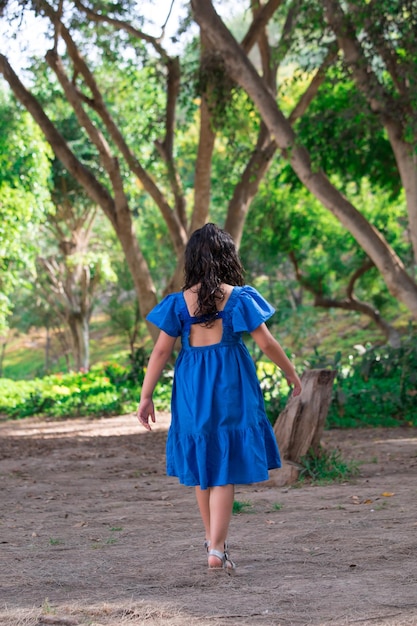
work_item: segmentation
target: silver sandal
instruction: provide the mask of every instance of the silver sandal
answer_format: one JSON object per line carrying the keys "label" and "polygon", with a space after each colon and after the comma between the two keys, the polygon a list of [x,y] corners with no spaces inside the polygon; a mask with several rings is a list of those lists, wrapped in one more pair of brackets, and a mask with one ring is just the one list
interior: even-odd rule
{"label": "silver sandal", "polygon": [[223,552],[213,549],[208,550],[208,556],[214,556],[221,561],[221,566],[216,567],[210,566],[208,568],[210,571],[215,570],[213,571],[223,570],[224,568],[229,574],[231,570],[235,570],[236,566],[229,556],[225,546],[225,550]]}

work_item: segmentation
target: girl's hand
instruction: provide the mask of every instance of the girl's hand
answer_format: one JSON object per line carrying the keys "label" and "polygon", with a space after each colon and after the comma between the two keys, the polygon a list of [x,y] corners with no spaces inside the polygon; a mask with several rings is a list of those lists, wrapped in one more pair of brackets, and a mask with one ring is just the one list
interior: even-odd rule
{"label": "girl's hand", "polygon": [[155,414],[154,405],[152,399],[141,399],[137,412],[137,416],[140,424],[150,431],[151,427],[149,423],[149,417],[151,417],[152,422],[155,423]]}
{"label": "girl's hand", "polygon": [[289,385],[294,387],[292,392],[292,396],[297,396],[301,394],[302,390],[302,386],[301,381],[297,374],[294,371],[294,375],[286,376],[286,379]]}

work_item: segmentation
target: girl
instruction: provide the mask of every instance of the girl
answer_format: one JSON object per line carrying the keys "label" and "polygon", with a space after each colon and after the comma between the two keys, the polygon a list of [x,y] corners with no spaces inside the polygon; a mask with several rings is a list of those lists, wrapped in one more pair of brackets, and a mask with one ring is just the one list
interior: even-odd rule
{"label": "girl", "polygon": [[263,397],[252,359],[241,337],[243,332],[249,332],[261,350],[282,369],[289,383],[294,385],[293,395],[301,394],[301,382],[292,364],[277,341],[272,337],[264,322],[274,314],[274,308],[253,288],[243,284],[243,269],[231,236],[213,224],[207,224],[192,234],[185,251],[185,283],[183,291],[168,295],[146,317],[160,329],[160,333],[150,358],[142,389],[138,413],[139,422],[150,431],[149,417],[156,422],[152,395],[157,382],[172,352],[177,337],[181,336],[182,347],[176,362],[171,405],[172,417],[166,445],[168,475],[178,477],[182,484],[195,487],[197,501],[206,533],[206,545],[209,569],[235,568],[227,552],[227,536],[234,500],[234,485],[268,480],[268,470],[282,466],[275,436],[265,412]]}

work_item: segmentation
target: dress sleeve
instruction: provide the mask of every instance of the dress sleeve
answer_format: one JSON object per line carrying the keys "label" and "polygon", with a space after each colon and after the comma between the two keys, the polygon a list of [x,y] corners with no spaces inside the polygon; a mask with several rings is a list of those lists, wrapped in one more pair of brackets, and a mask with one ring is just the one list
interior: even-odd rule
{"label": "dress sleeve", "polygon": [[176,294],[169,294],[157,305],[152,309],[146,317],[146,319],[172,337],[178,337],[181,333],[181,322],[178,311]]}
{"label": "dress sleeve", "polygon": [[237,301],[233,308],[232,317],[232,326],[234,332],[252,332],[273,315],[275,310],[263,297],[256,289],[250,286],[243,286],[239,294]]}

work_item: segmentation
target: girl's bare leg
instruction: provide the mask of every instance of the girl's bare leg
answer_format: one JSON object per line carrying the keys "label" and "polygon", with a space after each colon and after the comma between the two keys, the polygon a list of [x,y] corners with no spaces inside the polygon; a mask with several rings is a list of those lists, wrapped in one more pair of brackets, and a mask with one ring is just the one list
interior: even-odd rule
{"label": "girl's bare leg", "polygon": [[[223,554],[233,509],[234,495],[234,485],[229,485],[214,487],[210,488],[209,499],[209,535],[206,537],[210,539],[210,549],[217,550]],[[218,567],[221,565],[219,557],[214,556],[208,556],[208,563],[210,567]]]}
{"label": "girl's bare leg", "polygon": [[210,488],[203,490],[198,486],[196,486],[195,490],[197,502],[205,530],[205,535],[206,541],[210,541],[210,508],[209,504],[210,498]]}

